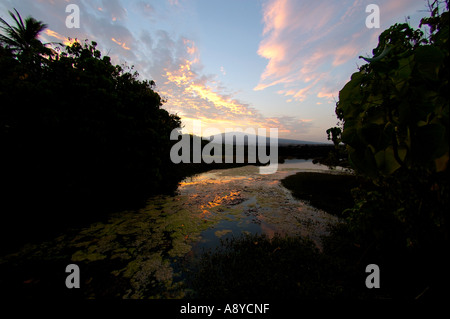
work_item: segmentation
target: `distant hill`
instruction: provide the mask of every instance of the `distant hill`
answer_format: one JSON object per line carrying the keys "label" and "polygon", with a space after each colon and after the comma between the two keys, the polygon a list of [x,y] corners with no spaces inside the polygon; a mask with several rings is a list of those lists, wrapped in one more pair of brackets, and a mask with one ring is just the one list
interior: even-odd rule
{"label": "distant hill", "polygon": [[[255,135],[247,134],[243,132],[231,132],[229,133],[223,133],[211,136],[209,139],[204,137],[203,139],[212,141],[214,143],[222,144],[227,142],[227,138],[229,140],[234,139],[234,145],[258,145],[258,141],[261,137]],[[326,143],[298,140],[278,138],[278,145],[284,146],[291,145],[314,145],[321,144],[325,145]],[[270,137],[266,137],[266,145],[269,143]]]}

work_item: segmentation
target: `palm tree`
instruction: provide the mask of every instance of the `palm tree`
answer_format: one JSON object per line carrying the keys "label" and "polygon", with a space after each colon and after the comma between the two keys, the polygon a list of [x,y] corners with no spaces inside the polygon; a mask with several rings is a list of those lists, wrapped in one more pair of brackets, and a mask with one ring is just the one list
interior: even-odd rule
{"label": "palm tree", "polygon": [[47,48],[38,38],[40,33],[47,28],[47,25],[42,22],[37,20],[30,16],[23,21],[18,11],[14,9],[17,15],[8,10],[10,15],[16,23],[16,26],[12,26],[6,22],[3,18],[0,18],[1,27],[0,28],[3,32],[0,36],[0,43],[18,56],[21,57],[39,54],[51,54],[51,49]]}

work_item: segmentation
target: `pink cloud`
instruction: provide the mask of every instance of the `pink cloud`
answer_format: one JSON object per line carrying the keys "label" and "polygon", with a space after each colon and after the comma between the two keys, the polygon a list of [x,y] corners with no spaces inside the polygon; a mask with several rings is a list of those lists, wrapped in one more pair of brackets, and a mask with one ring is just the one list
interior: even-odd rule
{"label": "pink cloud", "polygon": [[317,97],[321,98],[334,99],[338,97],[338,92],[332,92],[328,90],[324,89],[324,90],[319,92],[317,95]]}
{"label": "pink cloud", "polygon": [[338,66],[357,56],[358,53],[360,48],[357,44],[353,43],[349,43],[348,45],[343,46],[339,48],[333,53],[334,57],[334,59],[332,65],[334,66]]}
{"label": "pink cloud", "polygon": [[[357,56],[366,54],[377,46],[377,39],[382,30],[366,28],[365,21],[367,14],[364,9],[369,2],[362,0],[345,0],[332,2],[327,0],[310,1],[284,0],[268,0],[263,7],[263,18],[264,26],[261,39],[257,53],[268,61],[254,90],[262,90],[275,85],[278,93],[295,100],[301,102],[313,97],[329,99],[345,85],[349,75],[356,70],[356,64],[360,62]],[[404,0],[395,1],[381,0],[377,2],[381,10],[381,20],[390,25],[396,22],[403,22],[403,16],[416,9],[420,1]],[[323,86],[328,88],[326,92],[322,90]]]}
{"label": "pink cloud", "polygon": [[278,1],[267,2],[264,8],[264,17],[263,17],[265,24],[263,34],[266,34],[272,31],[278,32],[284,29],[287,25],[288,21],[287,17],[289,9],[288,6],[289,0],[280,0]]}
{"label": "pink cloud", "polygon": [[[316,32],[321,32],[331,18],[333,13],[333,7],[326,3],[317,5],[317,2],[311,3],[304,2],[300,4],[291,0],[271,0],[264,6],[263,19],[265,24],[263,34],[265,36],[261,42],[257,53],[268,60],[267,65],[255,90],[262,90],[270,86],[291,83],[299,80],[299,75],[308,74],[315,69],[312,64],[316,64],[327,53],[319,51],[312,51],[308,44],[316,38],[320,38],[316,34]],[[312,78],[309,74],[307,77],[307,82]]]}

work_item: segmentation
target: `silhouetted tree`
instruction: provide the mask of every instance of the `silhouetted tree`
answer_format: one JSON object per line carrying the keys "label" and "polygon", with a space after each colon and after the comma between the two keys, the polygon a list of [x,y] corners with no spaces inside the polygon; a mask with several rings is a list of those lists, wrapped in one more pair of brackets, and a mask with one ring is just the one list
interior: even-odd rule
{"label": "silhouetted tree", "polygon": [[180,117],[161,108],[165,102],[155,90],[155,81],[139,79],[139,74],[130,67],[111,64],[109,56],[102,56],[95,42],[74,42],[68,46],[63,46],[58,54],[47,55],[48,49],[37,38],[46,25],[30,17],[23,21],[17,10],[15,15],[10,13],[17,26],[12,26],[2,19],[2,35],[0,45],[0,138],[3,164],[0,168],[3,202],[1,230],[2,235],[15,229],[37,231],[46,224],[49,229],[59,219],[68,220],[81,219],[102,209],[116,210],[118,205],[146,198],[152,194],[172,190],[182,176],[181,172],[174,173],[174,167],[170,160],[170,132],[181,125]]}
{"label": "silhouetted tree", "polygon": [[0,17],[0,28],[4,34],[0,34],[0,43],[6,48],[12,51],[18,58],[31,60],[33,55],[45,54],[48,55],[52,54],[52,49],[45,47],[38,38],[41,32],[43,32],[47,27],[47,25],[40,21],[38,21],[32,17],[27,17],[24,22],[17,9],[13,10],[17,13],[15,14],[8,10],[10,15],[17,25],[14,26],[10,25],[7,21]]}
{"label": "silhouetted tree", "polygon": [[[367,178],[368,184],[354,192],[357,205],[348,213],[350,225],[365,255],[389,263],[390,259],[398,261],[390,263],[391,269],[409,262],[406,266],[417,271],[417,285],[413,285],[408,293],[420,293],[428,289],[426,285],[438,286],[441,279],[427,274],[446,272],[441,268],[433,268],[443,264],[442,256],[449,248],[449,186],[448,182],[449,140],[449,50],[448,42],[449,26],[448,0],[444,12],[440,12],[441,1],[433,1],[431,17],[422,19],[421,25],[429,25],[431,33],[427,38],[420,29],[413,29],[407,24],[396,24],[380,34],[378,47],[373,50],[374,56],[381,59],[367,59],[370,63],[361,66],[339,93],[339,101],[336,107],[336,114],[343,123],[342,142],[346,145],[352,167],[360,174]],[[382,56],[386,46],[390,48],[389,52]]]}

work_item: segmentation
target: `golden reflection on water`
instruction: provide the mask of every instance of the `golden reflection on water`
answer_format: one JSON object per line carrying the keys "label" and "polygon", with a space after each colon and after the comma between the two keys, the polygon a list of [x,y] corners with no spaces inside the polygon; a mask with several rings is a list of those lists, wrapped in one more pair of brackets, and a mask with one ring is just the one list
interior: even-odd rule
{"label": "golden reflection on water", "polygon": [[248,179],[247,177],[243,176],[227,176],[227,178],[222,178],[218,175],[214,175],[213,179],[209,176],[205,176],[201,175],[200,176],[196,176],[191,178],[189,178],[179,183],[179,188],[182,188],[188,186],[200,185],[219,184],[228,183],[234,181]]}
{"label": "golden reflection on water", "polygon": [[227,181],[219,180],[195,180],[193,181],[183,181],[179,183],[179,187],[192,186],[192,185],[207,184],[220,184],[225,182]]}
{"label": "golden reflection on water", "polygon": [[[210,171],[187,179],[180,183],[178,190],[179,194],[186,197],[191,209],[193,218],[197,218],[213,222],[216,235],[231,234],[228,228],[232,227],[235,231],[231,235],[237,235],[250,232],[262,233],[272,239],[275,234],[286,235],[299,235],[310,236],[320,246],[320,236],[324,234],[327,224],[334,221],[333,217],[306,204],[293,198],[290,192],[281,185],[280,180],[287,176],[300,171],[322,171],[327,170],[326,166],[315,165],[308,161],[288,161],[284,164],[280,164],[276,174],[260,175],[258,167],[249,165],[230,169]],[[233,225],[225,221],[234,220]],[[201,236],[206,236],[204,231]]]}
{"label": "golden reflection on water", "polygon": [[238,191],[231,191],[229,194],[225,195],[215,195],[214,199],[211,201],[206,202],[208,203],[202,204],[200,206],[201,213],[200,217],[203,218],[207,218],[211,216],[212,214],[211,209],[223,205],[225,205],[236,202],[236,200],[240,198],[240,192]]}

